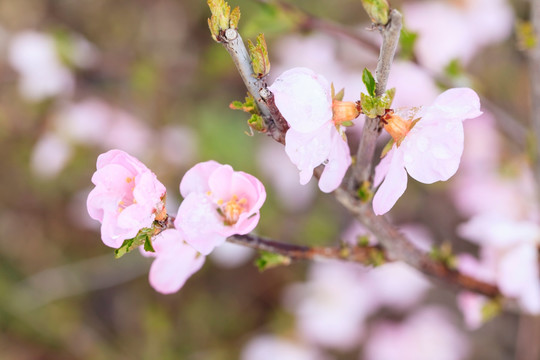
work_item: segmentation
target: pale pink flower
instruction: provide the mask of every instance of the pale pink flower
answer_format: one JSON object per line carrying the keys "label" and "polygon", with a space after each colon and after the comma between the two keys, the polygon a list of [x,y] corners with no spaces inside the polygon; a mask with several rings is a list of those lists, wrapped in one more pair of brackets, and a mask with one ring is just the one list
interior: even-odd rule
{"label": "pale pink flower", "polygon": [[487,298],[481,295],[471,292],[463,291],[458,294],[457,299],[457,303],[459,308],[463,314],[465,323],[469,330],[475,330],[479,328],[484,322],[482,311],[488,300]]}
{"label": "pale pink flower", "polygon": [[[373,200],[373,207],[376,214],[380,215],[389,211],[405,191],[407,184],[407,173],[419,182],[430,184],[434,182],[447,180],[457,171],[463,149],[464,136],[462,120],[476,117],[481,114],[479,98],[473,90],[466,88],[454,88],[446,91],[437,97],[433,105],[421,109],[415,117],[420,119],[416,124],[394,143],[393,147],[381,161],[376,169],[374,182],[375,186],[381,184]],[[410,122],[406,122],[397,116],[397,120],[403,122],[406,126],[410,126]]]}
{"label": "pale pink flower", "polygon": [[442,309],[434,307],[429,307],[418,311],[401,323],[385,322],[378,323],[372,330],[365,346],[363,359],[370,360],[434,360],[457,360],[466,359],[468,352],[468,342],[451,321],[451,316]]}
{"label": "pale pink flower", "polygon": [[187,171],[180,184],[180,191],[184,199],[179,208],[175,224],[176,228],[182,231],[185,240],[193,247],[204,255],[208,254],[217,246],[223,243],[227,237],[236,234],[246,234],[253,230],[259,221],[260,215],[259,211],[266,198],[266,194],[263,184],[253,176],[243,172],[233,170],[231,166],[220,164],[214,161],[207,161],[196,165]]}
{"label": "pale pink flower", "polygon": [[357,346],[362,340],[365,330],[365,319],[375,310],[376,304],[370,290],[369,284],[366,280],[366,269],[358,264],[347,264],[339,262],[330,262],[326,263],[315,263],[311,266],[307,283],[290,284],[285,294],[285,307],[295,314],[298,331],[302,338],[311,343],[330,348],[349,350]]}
{"label": "pale pink flower", "polygon": [[453,59],[457,59],[466,65],[478,50],[483,46],[502,41],[511,34],[513,27],[513,10],[506,0],[464,0],[462,1],[430,1],[406,3],[403,8],[405,23],[409,29],[420,34],[415,44],[415,53],[420,63],[434,72],[441,72]]}
{"label": "pale pink flower", "polygon": [[143,164],[139,160],[120,150],[115,149],[100,155],[97,160],[97,170],[92,177],[92,181],[96,187],[88,194],[87,207],[89,214],[92,218],[101,222],[101,234],[103,242],[108,246],[119,249],[124,240],[135,237],[141,229],[151,227],[156,217],[156,213],[161,213],[164,207],[166,189],[157,179],[155,175]]}
{"label": "pale pink flower", "polygon": [[[538,275],[538,246],[540,242],[540,228],[536,223],[528,221],[517,221],[491,214],[477,216],[458,228],[460,235],[480,245],[481,249],[480,253],[481,259],[475,263],[473,259],[465,258],[466,263],[460,265],[460,270],[466,273],[497,285],[504,295],[517,300],[523,309],[527,312],[536,314],[540,313],[540,279]],[[464,261],[460,257],[460,262]]]}
{"label": "pale pink flower", "polygon": [[248,342],[243,349],[240,358],[242,360],[273,360],[277,359],[282,360],[327,360],[331,359],[317,349],[301,343],[272,335],[259,335]]}
{"label": "pale pink flower", "polygon": [[332,102],[330,85],[324,77],[306,68],[293,68],[280,75],[269,89],[274,93],[276,105],[291,127],[287,132],[285,150],[290,159],[300,171],[300,183],[303,185],[309,182],[313,174],[313,169],[322,164],[326,164],[319,182],[319,188],[324,192],[331,192],[339,186],[351,162],[350,152],[345,136],[344,126],[333,124]]}
{"label": "pale pink flower", "polygon": [[73,150],[69,143],[65,141],[65,139],[52,132],[47,132],[42,135],[33,148],[30,163],[32,171],[41,178],[47,179],[51,179],[57,176],[62,171],[73,155]]}
{"label": "pale pink flower", "polygon": [[10,45],[8,51],[8,59],[11,66],[20,74],[19,87],[22,96],[29,100],[38,101],[51,97],[70,94],[73,90],[75,84],[75,80],[69,69],[63,65],[56,48],[54,40],[52,37],[46,34],[33,31],[25,31],[17,34],[11,39]]}
{"label": "pale pink flower", "polygon": [[156,252],[147,252],[141,246],[139,249],[144,256],[155,258],[151,266],[149,274],[149,281],[152,287],[157,291],[164,294],[169,294],[177,292],[183,286],[187,279],[201,268],[206,258],[200,254],[194,249],[183,241],[181,233],[175,229],[167,229],[152,239],[152,246]]}

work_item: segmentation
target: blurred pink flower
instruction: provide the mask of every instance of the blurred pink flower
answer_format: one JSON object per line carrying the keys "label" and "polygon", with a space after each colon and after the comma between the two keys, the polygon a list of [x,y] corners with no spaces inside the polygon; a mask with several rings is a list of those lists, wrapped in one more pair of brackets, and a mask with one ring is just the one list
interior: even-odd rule
{"label": "blurred pink flower", "polygon": [[182,240],[182,235],[178,230],[172,229],[167,229],[155,237],[152,242],[155,252],[150,252],[144,251],[143,247],[139,247],[142,254],[147,257],[154,257],[155,259],[151,266],[149,274],[149,281],[152,287],[157,291],[164,294],[169,294],[177,292],[183,286],[187,279],[201,268],[206,258],[200,254],[194,249]]}
{"label": "blurred pink flower", "polygon": [[47,132],[42,135],[33,148],[30,163],[32,171],[38,176],[45,179],[51,179],[57,176],[64,168],[73,155],[73,150],[69,143],[65,141],[65,139],[52,132]]}
{"label": "blurred pink flower", "polygon": [[452,323],[450,315],[440,308],[430,307],[418,311],[401,323],[383,322],[376,324],[372,330],[364,348],[364,360],[434,360],[455,360],[466,359],[468,352],[468,345],[466,339]]}
{"label": "blurred pink flower", "polygon": [[242,350],[240,360],[273,360],[277,359],[282,360],[329,360],[330,358],[325,355],[320,351],[306,345],[272,335],[261,335],[251,339]]}
{"label": "blurred pink flower", "polygon": [[20,74],[19,87],[22,96],[27,99],[33,101],[39,101],[51,97],[70,94],[74,90],[75,81],[73,76],[69,69],[63,64],[57,52],[55,42],[53,38],[46,34],[33,31],[25,31],[19,33],[12,37],[8,51],[8,59],[11,66]]}
{"label": "blurred pink flower", "polygon": [[97,170],[92,177],[92,181],[96,187],[89,193],[87,201],[87,207],[90,217],[101,222],[101,234],[103,242],[108,246],[115,248],[120,247],[124,240],[135,237],[141,229],[151,227],[157,213],[161,213],[164,207],[166,189],[157,179],[155,175],[143,164],[139,160],[120,150],[115,149],[100,155],[97,160]]}
{"label": "blurred pink flower", "polygon": [[339,186],[351,162],[349,148],[346,140],[344,127],[332,121],[332,100],[330,90],[330,85],[324,77],[306,68],[294,68],[281,74],[269,88],[274,93],[276,105],[291,127],[287,132],[285,149],[288,156],[300,171],[300,184],[305,185],[312,177],[314,168],[324,163],[326,165],[319,181],[319,188],[324,192],[331,192]]}
{"label": "blurred pink flower", "polygon": [[310,268],[308,281],[304,283],[293,284],[288,287],[284,297],[285,307],[295,314],[298,332],[304,339],[310,343],[325,347],[344,350],[351,350],[360,343],[364,334],[365,321],[375,308],[376,304],[365,279],[367,269],[356,264],[348,264],[340,262],[330,262],[326,263],[313,263]]}
{"label": "blurred pink flower", "polygon": [[496,284],[504,295],[516,299],[526,312],[540,314],[540,283],[538,261],[538,246],[540,242],[540,228],[537,223],[528,221],[516,221],[492,214],[476,216],[466,223],[457,228],[461,236],[481,246],[481,260],[476,262],[474,258],[468,257],[460,258],[458,265],[461,271],[489,282]]}
{"label": "blurred pink flower", "polygon": [[214,161],[207,161],[196,165],[187,171],[180,184],[180,191],[184,199],[179,208],[175,224],[176,228],[182,232],[186,241],[204,255],[208,254],[217,246],[223,243],[227,237],[236,234],[246,234],[253,230],[259,221],[260,215],[259,211],[266,198],[266,194],[263,184],[253,176],[243,172],[235,171],[228,165],[222,165]]}
{"label": "blurred pink flower", "polygon": [[463,314],[466,326],[470,330],[476,330],[482,325],[484,321],[482,311],[484,307],[487,303],[487,298],[481,295],[475,293],[463,291],[458,294],[457,299],[458,306]]}
{"label": "blurred pink flower", "polygon": [[415,47],[415,52],[419,62],[433,72],[441,72],[452,60],[457,59],[466,64],[482,46],[501,41],[511,34],[513,27],[513,10],[506,0],[464,0],[462,1],[430,1],[406,3],[403,7],[404,17],[407,28],[419,34]]}
{"label": "blurred pink flower", "polygon": [[[433,105],[421,109],[415,117],[420,119],[412,128],[408,128],[401,138],[396,140],[392,148],[381,161],[375,171],[374,186],[381,184],[373,199],[373,207],[376,214],[380,215],[389,211],[404,192],[407,186],[407,173],[417,181],[428,184],[449,179],[457,171],[463,149],[464,138],[462,121],[481,115],[479,98],[473,90],[466,88],[454,88],[446,91],[437,97]],[[398,116],[396,121],[406,122]],[[411,126],[409,121],[405,126]]]}

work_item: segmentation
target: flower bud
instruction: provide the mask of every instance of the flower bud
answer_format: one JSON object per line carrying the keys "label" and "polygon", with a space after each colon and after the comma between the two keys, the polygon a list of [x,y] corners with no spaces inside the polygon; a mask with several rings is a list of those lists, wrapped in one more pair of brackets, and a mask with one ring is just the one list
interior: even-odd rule
{"label": "flower bud", "polygon": [[395,142],[399,145],[400,143],[410,130],[412,122],[411,120],[406,120],[401,117],[393,112],[392,110],[388,110],[385,115],[382,116],[381,119],[383,121],[385,130],[391,135]]}

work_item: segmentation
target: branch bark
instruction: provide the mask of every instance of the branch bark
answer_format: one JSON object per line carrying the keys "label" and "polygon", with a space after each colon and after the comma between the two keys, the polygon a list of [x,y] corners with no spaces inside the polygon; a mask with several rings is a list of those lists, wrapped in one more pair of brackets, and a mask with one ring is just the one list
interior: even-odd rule
{"label": "branch bark", "polygon": [[269,135],[277,141],[284,144],[285,133],[288,127],[286,122],[281,115],[278,109],[273,101],[266,101],[273,98],[273,94],[267,89],[263,79],[256,77],[253,71],[249,54],[247,49],[239,33],[236,29],[227,29],[222,37],[219,39],[230,55],[249,93],[253,96],[267,127]]}
{"label": "branch bark", "polygon": [[[392,62],[398,45],[400,33],[402,25],[402,15],[395,9],[390,12],[389,22],[386,26],[382,28],[383,42],[381,48],[376,70],[376,95],[381,96],[384,94]],[[376,145],[376,141],[381,129],[378,118],[366,118],[357,153],[356,162],[353,169],[356,180],[360,184],[370,179],[372,172],[372,164]]]}

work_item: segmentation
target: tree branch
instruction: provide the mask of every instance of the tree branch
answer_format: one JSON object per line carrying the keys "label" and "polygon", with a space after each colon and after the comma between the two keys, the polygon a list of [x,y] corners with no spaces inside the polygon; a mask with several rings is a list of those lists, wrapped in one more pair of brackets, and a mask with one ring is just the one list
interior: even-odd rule
{"label": "tree branch", "polygon": [[379,246],[323,247],[313,247],[289,244],[276,241],[250,234],[245,235],[234,235],[228,238],[226,241],[252,248],[256,250],[280,254],[294,260],[312,260],[331,259],[348,261],[368,265],[373,265],[378,259],[387,260],[382,248]]}
{"label": "tree branch", "polygon": [[267,89],[263,79],[256,77],[253,71],[249,54],[245,45],[240,35],[236,29],[227,29],[219,39],[230,55],[249,93],[253,96],[267,127],[269,135],[278,142],[284,143],[284,139],[285,133],[288,127],[275,104],[273,101],[273,94]]}
{"label": "tree branch", "polygon": [[462,289],[472,291],[492,298],[502,295],[496,286],[483,282],[449,268],[442,263],[434,260],[417,248],[382,216],[375,215],[369,203],[363,203],[355,198],[343,189],[339,188],[334,193],[338,201],[354,215],[356,219],[362,223],[375,236],[386,251],[387,257],[390,261],[401,260],[425,274],[444,281]]}
{"label": "tree branch", "polygon": [[[389,22],[386,26],[382,28],[383,42],[381,48],[376,70],[376,95],[381,96],[384,94],[392,62],[398,45],[400,33],[402,25],[402,15],[395,9],[390,12]],[[377,139],[381,130],[378,118],[370,118],[366,117],[360,142],[357,153],[356,162],[353,169],[356,180],[360,184],[370,179],[372,171],[372,165]]]}

